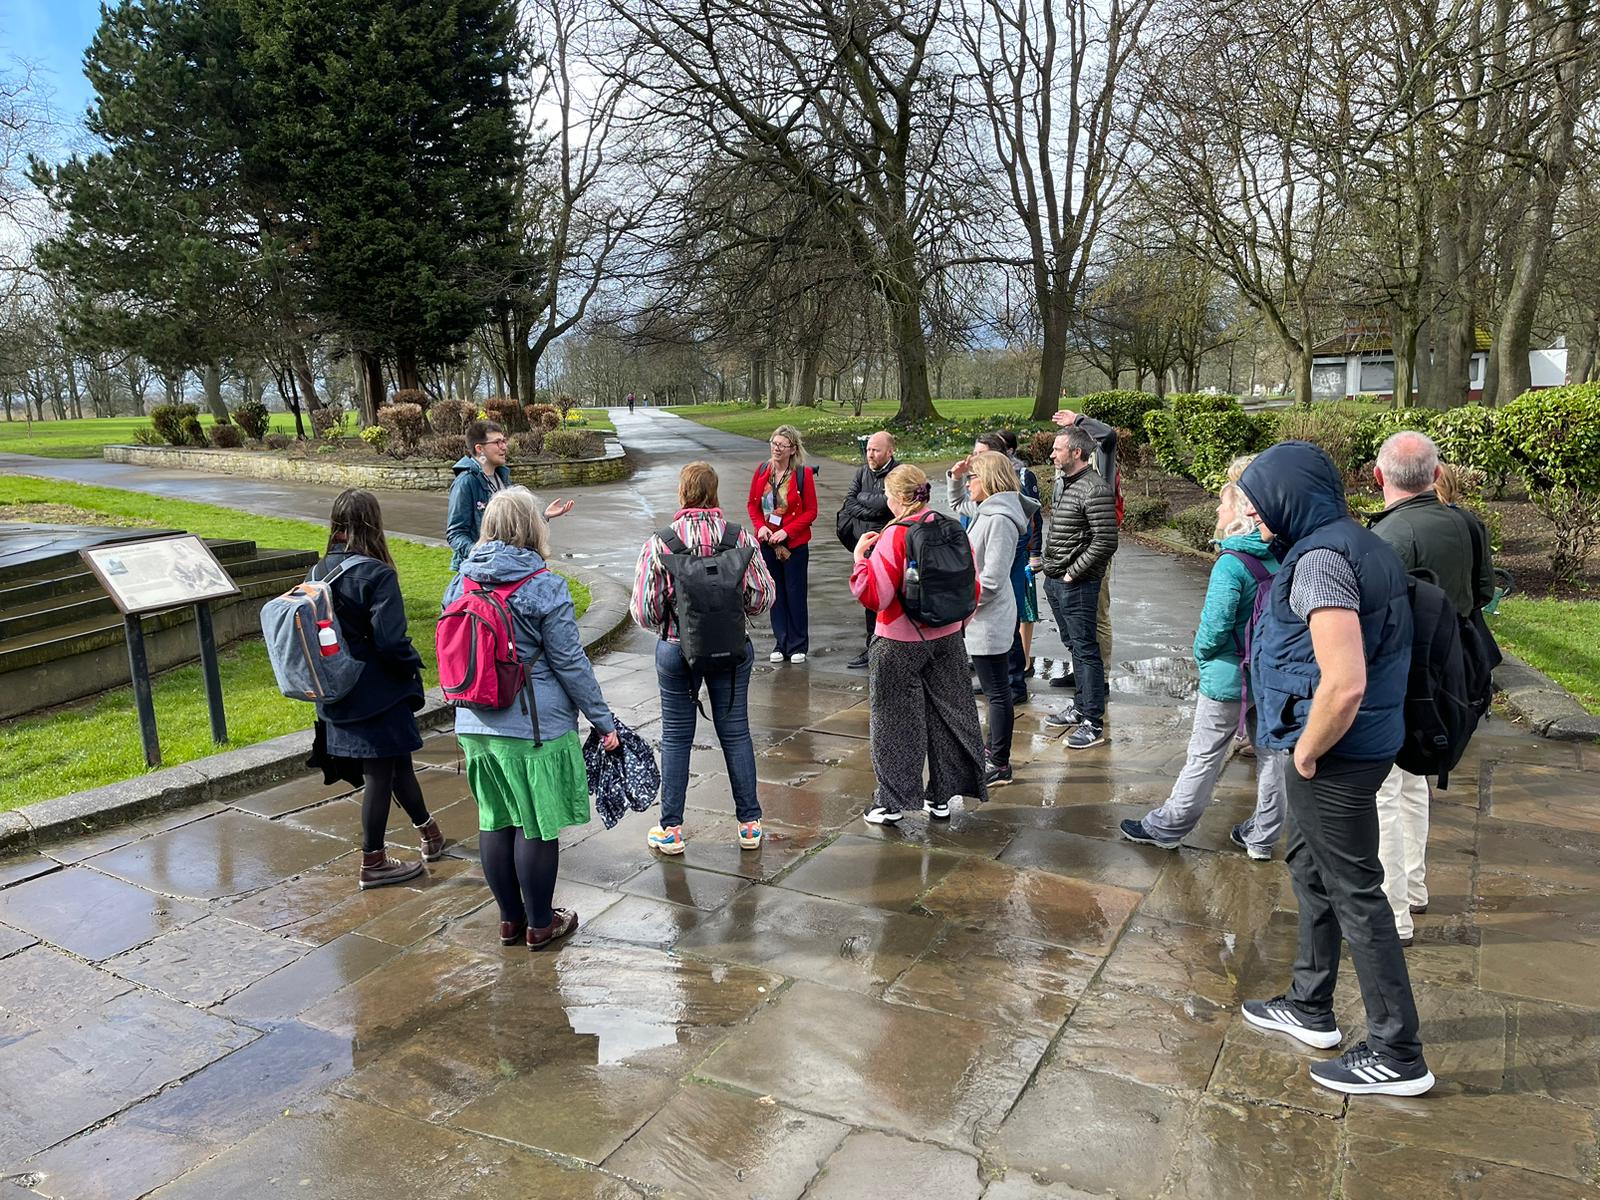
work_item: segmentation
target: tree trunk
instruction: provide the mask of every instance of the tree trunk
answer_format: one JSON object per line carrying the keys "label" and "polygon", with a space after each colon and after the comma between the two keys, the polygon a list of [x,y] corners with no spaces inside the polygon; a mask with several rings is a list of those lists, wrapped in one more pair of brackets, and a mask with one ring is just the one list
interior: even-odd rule
{"label": "tree trunk", "polygon": [[515,393],[522,404],[526,405],[535,403],[537,391],[537,363],[527,339],[523,337],[514,348],[515,360],[517,364],[517,384]]}
{"label": "tree trunk", "polygon": [[64,355],[64,364],[68,380],[71,412],[75,418],[82,418],[82,413],[80,390],[75,366],[70,355]]}
{"label": "tree trunk", "polygon": [[304,345],[297,339],[291,341],[289,353],[294,385],[300,401],[308,406],[314,412],[324,406],[315,387],[315,381]]}
{"label": "tree trunk", "polygon": [[1059,409],[1067,350],[1069,314],[1064,304],[1055,304],[1046,315],[1043,324],[1038,382],[1031,417],[1035,421],[1048,421]]}
{"label": "tree trunk", "polygon": [[1394,360],[1392,399],[1396,407],[1411,407],[1413,400],[1413,382],[1417,349],[1418,331],[1405,314],[1397,312],[1393,315],[1394,333],[1392,341]]}
{"label": "tree trunk", "polygon": [[229,414],[221,392],[221,373],[219,364],[214,361],[206,364],[202,372],[203,392],[207,407],[216,422],[224,424],[229,423]]}
{"label": "tree trunk", "polygon": [[818,353],[814,345],[807,345],[800,353],[800,368],[798,372],[798,385],[794,399],[794,404],[803,407],[815,407],[816,403],[818,363]]}
{"label": "tree trunk", "polygon": [[381,358],[374,352],[362,350],[356,352],[359,386],[358,392],[363,426],[369,426],[376,423],[376,408],[386,394],[386,389]]}

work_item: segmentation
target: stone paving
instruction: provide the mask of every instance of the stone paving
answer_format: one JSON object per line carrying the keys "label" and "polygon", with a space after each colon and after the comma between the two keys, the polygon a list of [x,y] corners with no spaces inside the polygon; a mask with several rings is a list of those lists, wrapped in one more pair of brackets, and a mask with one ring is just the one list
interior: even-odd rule
{"label": "stone paving", "polygon": [[[739,852],[720,756],[708,736],[696,744],[684,859],[656,861],[642,843],[648,817],[568,831],[557,898],[583,918],[572,942],[542,955],[497,945],[496,915],[475,860],[475,816],[452,737],[434,737],[423,754],[425,791],[453,845],[415,887],[355,890],[356,800],[305,778],[226,804],[196,806],[0,862],[0,1194],[106,1198],[463,1196],[1057,1200],[1070,1197],[1596,1197],[1600,1073],[1600,749],[1533,739],[1495,720],[1433,806],[1429,909],[1408,955],[1437,1089],[1420,1099],[1341,1098],[1310,1085],[1304,1069],[1316,1052],[1243,1025],[1237,1001],[1281,990],[1294,944],[1294,901],[1282,863],[1252,864],[1226,840],[1254,795],[1249,760],[1230,763],[1216,805],[1177,854],[1115,841],[1115,823],[1163,797],[1184,754],[1193,681],[1183,662],[1204,571],[1130,546],[1118,562],[1114,610],[1118,638],[1107,746],[1070,756],[1041,722],[1054,691],[1038,678],[1017,732],[1018,782],[940,826],[867,827],[860,819],[872,789],[864,678],[843,670],[862,629],[843,584],[844,551],[821,537],[813,570],[814,656],[804,668],[758,665],[751,706],[768,837],[759,853]],[[665,435],[634,481],[579,500],[593,525],[556,526],[608,573],[623,575],[638,537],[662,516],[662,484],[693,449]],[[596,665],[613,708],[648,736],[658,717],[649,637],[634,633]],[[1347,971],[1338,999],[1344,1029],[1360,1029],[1360,1001]],[[824,470],[823,511],[831,514],[844,472]]]}

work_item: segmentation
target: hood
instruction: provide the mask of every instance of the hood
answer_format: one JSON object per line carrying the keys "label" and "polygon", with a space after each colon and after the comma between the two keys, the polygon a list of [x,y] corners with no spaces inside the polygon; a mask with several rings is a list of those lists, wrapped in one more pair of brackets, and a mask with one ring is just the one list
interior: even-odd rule
{"label": "hood", "polygon": [[1014,524],[1019,535],[1028,530],[1029,518],[1024,507],[1025,499],[1017,492],[1008,491],[997,493],[988,497],[979,504],[977,511],[978,517],[989,516],[1000,517]]}
{"label": "hood", "polygon": [[1304,441],[1286,441],[1267,448],[1247,467],[1238,483],[1265,525],[1274,533],[1274,548],[1281,545],[1285,550],[1322,527],[1350,516],[1342,479],[1330,457],[1319,447]]}
{"label": "hood", "polygon": [[462,574],[481,583],[501,583],[522,578],[546,566],[545,560],[533,550],[510,546],[500,541],[488,541],[476,544],[459,568]]}
{"label": "hood", "polygon": [[1271,548],[1255,529],[1245,534],[1228,537],[1218,543],[1221,549],[1235,551],[1248,554],[1259,559],[1263,559],[1271,556]]}
{"label": "hood", "polygon": [[484,473],[481,465],[473,456],[463,456],[452,467],[453,472],[458,475],[464,472],[473,471]]}

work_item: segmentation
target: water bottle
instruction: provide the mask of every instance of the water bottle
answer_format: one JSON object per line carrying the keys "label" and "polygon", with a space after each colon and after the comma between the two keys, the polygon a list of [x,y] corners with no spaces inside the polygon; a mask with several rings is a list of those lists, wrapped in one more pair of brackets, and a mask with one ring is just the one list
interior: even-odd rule
{"label": "water bottle", "polygon": [[920,573],[917,562],[913,559],[908,561],[903,573],[902,590],[906,606],[920,608]]}
{"label": "water bottle", "polygon": [[322,619],[317,622],[320,654],[325,657],[335,655],[339,649],[336,632],[333,627],[331,619]]}

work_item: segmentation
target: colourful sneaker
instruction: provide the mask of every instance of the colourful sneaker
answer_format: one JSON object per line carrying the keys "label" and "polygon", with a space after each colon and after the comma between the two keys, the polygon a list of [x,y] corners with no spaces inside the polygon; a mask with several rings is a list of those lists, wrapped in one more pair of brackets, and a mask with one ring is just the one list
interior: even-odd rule
{"label": "colourful sneaker", "polygon": [[760,819],[740,823],[738,837],[740,848],[744,850],[750,850],[759,849],[762,843],[763,833]]}
{"label": "colourful sneaker", "polygon": [[647,835],[647,844],[653,849],[667,855],[681,855],[685,848],[685,841],[681,826],[662,827],[654,826]]}

